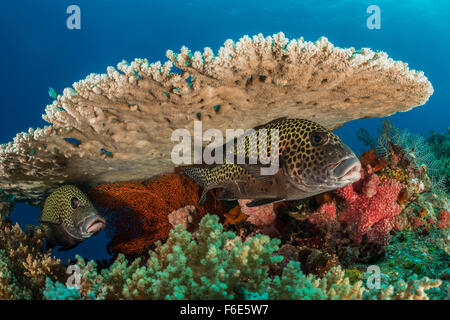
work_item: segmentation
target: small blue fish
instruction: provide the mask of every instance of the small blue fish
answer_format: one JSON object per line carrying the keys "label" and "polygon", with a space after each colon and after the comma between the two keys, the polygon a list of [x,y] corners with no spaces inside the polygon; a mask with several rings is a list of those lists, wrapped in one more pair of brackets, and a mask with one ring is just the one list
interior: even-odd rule
{"label": "small blue fish", "polygon": [[51,98],[55,100],[57,99],[57,95],[55,91],[52,87],[49,87],[48,93]]}

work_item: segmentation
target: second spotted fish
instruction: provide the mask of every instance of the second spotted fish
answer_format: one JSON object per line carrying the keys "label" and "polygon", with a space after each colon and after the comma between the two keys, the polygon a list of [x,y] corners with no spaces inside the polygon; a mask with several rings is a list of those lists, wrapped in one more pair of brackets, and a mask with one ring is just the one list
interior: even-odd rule
{"label": "second spotted fish", "polygon": [[46,248],[52,248],[61,245],[60,251],[72,249],[80,243],[101,231],[105,226],[105,221],[99,214],[83,191],[72,185],[65,185],[54,190],[45,200],[42,206],[39,218],[41,226],[27,226],[28,232],[31,233],[40,228],[46,234]]}
{"label": "second spotted fish", "polygon": [[[361,164],[351,149],[343,143],[339,137],[329,130],[319,124],[309,120],[280,118],[255,128],[240,138],[236,139],[232,152],[234,156],[240,155],[245,158],[245,163],[226,161],[222,164],[205,167],[183,167],[184,173],[204,188],[199,204],[205,200],[207,190],[218,188],[224,189],[219,198],[226,200],[247,199],[254,199],[248,206],[257,206],[273,202],[302,199],[347,185],[360,179]],[[251,158],[262,158],[262,149],[266,158],[276,158],[277,170],[269,175],[261,175],[261,168],[267,168],[268,164],[250,162]],[[271,139],[273,130],[276,130],[278,153],[272,151],[273,145]],[[265,135],[266,144],[261,143]],[[227,152],[224,145],[224,155]]]}

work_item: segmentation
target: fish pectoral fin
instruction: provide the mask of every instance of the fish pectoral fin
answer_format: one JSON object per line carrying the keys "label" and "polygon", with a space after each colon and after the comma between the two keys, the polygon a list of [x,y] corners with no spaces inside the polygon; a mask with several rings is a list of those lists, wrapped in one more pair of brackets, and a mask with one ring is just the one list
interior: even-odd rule
{"label": "fish pectoral fin", "polygon": [[207,195],[208,191],[212,189],[213,188],[204,187],[201,195],[197,205],[199,206],[203,206],[206,200]]}
{"label": "fish pectoral fin", "polygon": [[57,246],[57,244],[55,240],[51,237],[47,237],[45,240],[45,250],[53,249],[53,248]]}
{"label": "fish pectoral fin", "polygon": [[271,198],[269,199],[260,199],[254,200],[247,204],[245,205],[248,207],[255,207],[280,201],[285,200],[281,198]]}
{"label": "fish pectoral fin", "polygon": [[240,166],[246,170],[254,177],[258,180],[262,182],[271,182],[274,177],[274,175],[262,175],[261,172],[261,168],[264,168],[264,166],[256,164],[242,164],[238,166]]}

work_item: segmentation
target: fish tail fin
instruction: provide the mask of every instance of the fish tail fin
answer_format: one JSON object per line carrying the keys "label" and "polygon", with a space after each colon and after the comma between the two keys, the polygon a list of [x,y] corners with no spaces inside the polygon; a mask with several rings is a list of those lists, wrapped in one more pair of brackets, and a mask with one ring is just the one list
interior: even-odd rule
{"label": "fish tail fin", "polygon": [[210,184],[210,174],[209,176],[210,169],[206,168],[195,167],[191,166],[192,167],[185,167],[184,166],[183,171],[187,176],[193,180],[202,187],[203,187],[203,191],[198,203],[198,206],[202,206],[204,203],[206,199],[207,192],[211,189],[213,189],[209,186]]}

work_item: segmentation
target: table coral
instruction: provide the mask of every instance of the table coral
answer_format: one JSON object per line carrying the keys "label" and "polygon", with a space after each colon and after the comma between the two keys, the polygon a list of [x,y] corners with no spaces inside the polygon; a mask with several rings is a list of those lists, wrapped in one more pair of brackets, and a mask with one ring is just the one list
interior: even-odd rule
{"label": "table coral", "polygon": [[145,253],[154,242],[160,239],[166,239],[172,226],[169,221],[168,215],[174,211],[187,206],[194,206],[197,222],[205,213],[209,212],[221,214],[223,210],[220,202],[215,199],[213,191],[208,194],[207,200],[203,206],[197,206],[199,198],[199,186],[184,175],[176,174],[167,174],[152,180],[105,184],[95,186],[90,193],[90,197],[95,204],[103,209],[108,222],[108,229],[113,235],[109,246],[114,253],[122,253],[132,255]]}
{"label": "table coral", "polygon": [[[203,131],[213,128],[221,130],[238,127],[244,130],[280,117],[301,117],[319,122],[327,128],[334,129],[349,121],[362,118],[385,116],[424,104],[433,92],[433,87],[423,73],[410,70],[406,63],[392,60],[386,53],[365,48],[360,49],[336,47],[325,38],[312,42],[296,39],[288,40],[282,32],[271,36],[245,36],[238,41],[227,40],[215,55],[209,47],[202,52],[192,52],[184,46],[179,53],[167,50],[168,63],[151,63],[146,59],[136,59],[130,63],[123,61],[115,67],[107,67],[107,74],[91,74],[56,96],[52,104],[47,106],[43,117],[50,125],[17,134],[13,141],[0,147],[0,187],[21,201],[36,201],[42,199],[52,189],[68,182],[73,183],[97,184],[150,178],[173,170],[171,136],[175,129],[186,129],[193,135],[193,121],[201,116]],[[181,72],[172,72],[173,64]]]}

